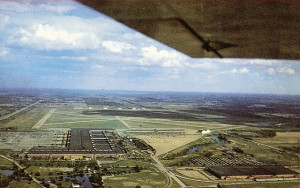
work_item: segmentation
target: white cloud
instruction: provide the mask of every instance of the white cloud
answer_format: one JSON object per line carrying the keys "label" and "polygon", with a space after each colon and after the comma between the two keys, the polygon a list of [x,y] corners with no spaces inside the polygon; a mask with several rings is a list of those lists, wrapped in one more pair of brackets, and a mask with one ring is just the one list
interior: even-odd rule
{"label": "white cloud", "polygon": [[227,58],[229,59],[215,60],[218,61],[221,63],[227,64],[244,65],[255,65],[266,66],[270,66],[277,62],[274,60],[257,59],[233,59]]}
{"label": "white cloud", "polygon": [[188,67],[198,69],[206,70],[210,70],[217,69],[218,67],[216,63],[212,62],[203,61],[205,62],[193,63],[186,63],[185,65]]}
{"label": "white cloud", "polygon": [[30,12],[28,13],[37,12],[50,11],[61,14],[64,13],[68,12],[75,9],[75,7],[71,5],[70,4],[68,1],[60,2],[54,2],[48,3],[50,2],[45,2],[41,4],[31,4],[31,2],[29,1],[22,1],[18,2],[12,1],[2,1],[1,3],[0,1],[1,6],[0,10],[5,10],[5,11],[22,13]]}
{"label": "white cloud", "polygon": [[75,57],[63,56],[59,58],[62,59],[71,60],[82,61],[87,61],[88,59],[88,58],[83,56]]}
{"label": "white cloud", "polygon": [[138,59],[138,64],[144,66],[160,66],[166,68],[182,68],[180,69],[187,68],[193,69],[210,70],[216,69],[218,68],[217,63],[214,62],[210,60],[204,60],[189,59],[193,62],[188,62],[188,57],[176,51],[172,50],[159,50],[157,47],[151,46],[147,47],[145,47],[141,48],[141,52],[142,58]]}
{"label": "white cloud", "polygon": [[231,70],[231,71],[229,72],[234,74],[238,72],[239,71],[235,68]]}
{"label": "white cloud", "polygon": [[276,72],[274,68],[268,68],[264,71],[269,75],[274,75]]}
{"label": "white cloud", "polygon": [[228,73],[235,74],[239,73],[237,74],[245,74],[250,72],[248,68],[244,67],[239,69],[238,68],[234,68],[228,71],[222,71],[219,73],[217,74],[227,74]]}
{"label": "white cloud", "polygon": [[128,40],[137,39],[141,39],[146,37],[140,33],[136,32],[137,33],[126,33],[122,36],[126,39]]}
{"label": "white cloud", "polygon": [[75,31],[70,31],[70,29],[62,28],[57,28],[54,26],[47,24],[39,24],[34,27],[28,28],[21,28],[15,35],[11,36],[9,42],[12,43],[16,43],[43,50],[43,49],[50,50],[66,50],[87,49],[95,49],[99,47],[100,43],[100,38],[94,33]]}
{"label": "white cloud", "polygon": [[250,70],[245,67],[242,68],[238,71],[243,74],[246,73],[250,72],[248,71]]}
{"label": "white cloud", "polygon": [[273,76],[271,75],[275,75],[277,74],[281,76],[291,75],[295,74],[295,70],[291,69],[293,68],[287,67],[280,67],[278,68],[267,68],[265,71],[268,75]]}
{"label": "white cloud", "polygon": [[114,41],[103,41],[102,44],[102,46],[112,52],[117,53],[123,53],[124,50],[129,50],[133,49],[133,50],[137,49],[136,47],[130,44],[122,42]]}
{"label": "white cloud", "polygon": [[0,30],[4,29],[7,24],[9,23],[10,17],[5,15],[0,14],[0,21],[1,19],[0,24]]}
{"label": "white cloud", "polygon": [[148,46],[150,47],[145,47],[141,48],[141,52],[142,58],[139,59],[138,62],[141,65],[145,66],[154,65],[158,65],[164,67],[183,67],[185,62],[187,58],[179,53],[175,51],[159,50],[156,47],[152,46]]}
{"label": "white cloud", "polygon": [[0,56],[4,56],[9,53],[8,52],[7,50],[4,50],[0,51]]}
{"label": "white cloud", "polygon": [[41,10],[39,11],[45,11],[43,10],[49,11],[58,12],[56,13],[62,14],[66,12],[68,12],[75,9],[75,7],[74,6],[66,5],[67,4],[62,5],[61,3],[57,5],[51,5],[48,3],[46,4],[42,4],[37,7],[37,9]]}
{"label": "white cloud", "polygon": [[296,72],[292,69],[288,67],[281,67],[277,69],[277,71],[279,74],[286,75],[291,75],[295,73]]}
{"label": "white cloud", "polygon": [[159,50],[155,47],[154,46],[150,46],[148,47],[144,47],[141,49],[142,55],[144,58],[148,58],[150,60],[155,61],[159,61],[165,59],[174,59],[178,57],[179,57],[178,53],[174,52],[170,52],[166,50]]}
{"label": "white cloud", "polygon": [[94,69],[103,69],[104,67],[105,66],[98,64],[94,64],[96,65],[92,65],[91,68]]}

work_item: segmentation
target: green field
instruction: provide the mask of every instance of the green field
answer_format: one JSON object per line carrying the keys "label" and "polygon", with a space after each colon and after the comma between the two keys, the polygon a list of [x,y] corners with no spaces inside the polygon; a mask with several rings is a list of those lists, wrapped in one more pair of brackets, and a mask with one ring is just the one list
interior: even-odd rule
{"label": "green field", "polygon": [[62,122],[54,124],[45,124],[41,127],[42,129],[55,128],[91,128],[106,129],[110,128],[115,129],[126,129],[126,128],[121,122],[117,120],[100,121],[96,121],[90,120],[92,121],[78,122]]}
{"label": "green field", "polygon": [[7,188],[40,188],[41,186],[36,183],[32,181],[33,182],[29,182],[25,180],[22,180],[18,181],[14,180],[11,182],[10,183]]}
{"label": "green field", "polygon": [[[58,167],[44,167],[36,166],[32,166],[26,169],[26,170],[31,173],[32,172],[34,174],[38,172],[39,172],[41,177],[58,176],[56,175],[55,174],[55,173],[60,172],[72,172],[73,170],[73,168],[69,168],[65,167],[62,168]],[[53,173],[53,175],[49,175],[49,173]]]}
{"label": "green field", "polygon": [[[229,139],[233,141],[233,143],[243,149],[244,153],[251,154],[253,155],[255,159],[262,162],[266,164],[271,164],[290,165],[299,165],[299,163],[298,159],[295,155],[291,155],[287,153],[278,151],[263,145],[259,145],[245,140],[234,137],[229,137]],[[269,138],[267,139],[271,139],[273,138]]]}
{"label": "green field", "polygon": [[0,121],[0,127],[4,127],[2,128],[9,127],[16,127],[18,131],[26,131],[30,130],[50,109],[51,108],[47,108],[47,106],[43,105],[36,105],[36,106],[26,110],[18,114],[14,115],[14,117],[10,118],[9,119]]}
{"label": "green field", "polygon": [[0,159],[0,169],[13,169],[14,165],[13,163],[5,159],[1,158]]}
{"label": "green field", "polygon": [[151,187],[158,187],[160,188],[165,186],[167,182],[166,178],[162,173],[154,171],[155,170],[143,170],[142,172],[136,173],[127,174],[119,176],[119,175],[111,177],[103,177],[104,181],[104,185],[105,187],[109,187],[116,188],[114,187],[130,188],[134,187],[138,185],[139,185],[144,188]]}
{"label": "green field", "polygon": [[131,127],[138,128],[173,128],[192,129],[198,130],[201,129],[214,129],[223,128],[227,126],[230,127],[227,125],[216,122],[207,122],[183,121],[176,121],[160,119],[156,119],[136,118],[137,119],[129,118],[128,119],[124,118],[124,121],[130,125]]}

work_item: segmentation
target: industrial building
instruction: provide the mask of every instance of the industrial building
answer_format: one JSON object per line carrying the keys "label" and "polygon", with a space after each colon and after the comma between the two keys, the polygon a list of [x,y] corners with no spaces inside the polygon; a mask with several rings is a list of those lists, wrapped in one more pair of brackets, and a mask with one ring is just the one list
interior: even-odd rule
{"label": "industrial building", "polygon": [[68,132],[68,136],[66,144],[66,147],[62,148],[50,147],[35,147],[29,150],[27,154],[28,157],[55,158],[72,159],[95,159],[99,157],[112,157],[119,158],[124,156],[124,152],[116,145],[116,139],[113,131],[102,130],[92,129],[83,129],[75,128],[77,129],[72,129]]}
{"label": "industrial building", "polygon": [[215,176],[220,179],[225,180],[246,179],[262,179],[283,178],[297,178],[299,177],[299,173],[289,169],[282,166],[268,166],[262,165],[264,166],[213,166],[206,169],[207,171]]}

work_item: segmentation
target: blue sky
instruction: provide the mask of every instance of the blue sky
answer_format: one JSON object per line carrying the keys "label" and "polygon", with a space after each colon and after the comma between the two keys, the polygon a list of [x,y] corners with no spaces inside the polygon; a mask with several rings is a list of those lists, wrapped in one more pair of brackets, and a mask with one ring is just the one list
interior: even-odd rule
{"label": "blue sky", "polygon": [[247,59],[213,59],[203,58],[193,59],[145,36],[111,19],[76,2],[68,1],[49,1],[45,2],[17,1],[0,1],[0,88],[58,88],[77,89],[122,90],[169,91],[229,92],[234,93],[259,93],[282,94],[300,94],[300,61]]}

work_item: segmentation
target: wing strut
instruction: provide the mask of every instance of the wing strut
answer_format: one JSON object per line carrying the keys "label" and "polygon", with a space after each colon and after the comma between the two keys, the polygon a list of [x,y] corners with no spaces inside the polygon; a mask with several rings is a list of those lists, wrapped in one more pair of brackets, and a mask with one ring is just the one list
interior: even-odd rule
{"label": "wing strut", "polygon": [[178,19],[181,24],[187,29],[199,40],[203,43],[202,48],[207,51],[210,52],[212,51],[213,52],[220,58],[223,58],[223,56],[215,49],[211,46],[210,46],[209,42],[208,42],[203,38],[195,31],[183,20],[182,19]]}

